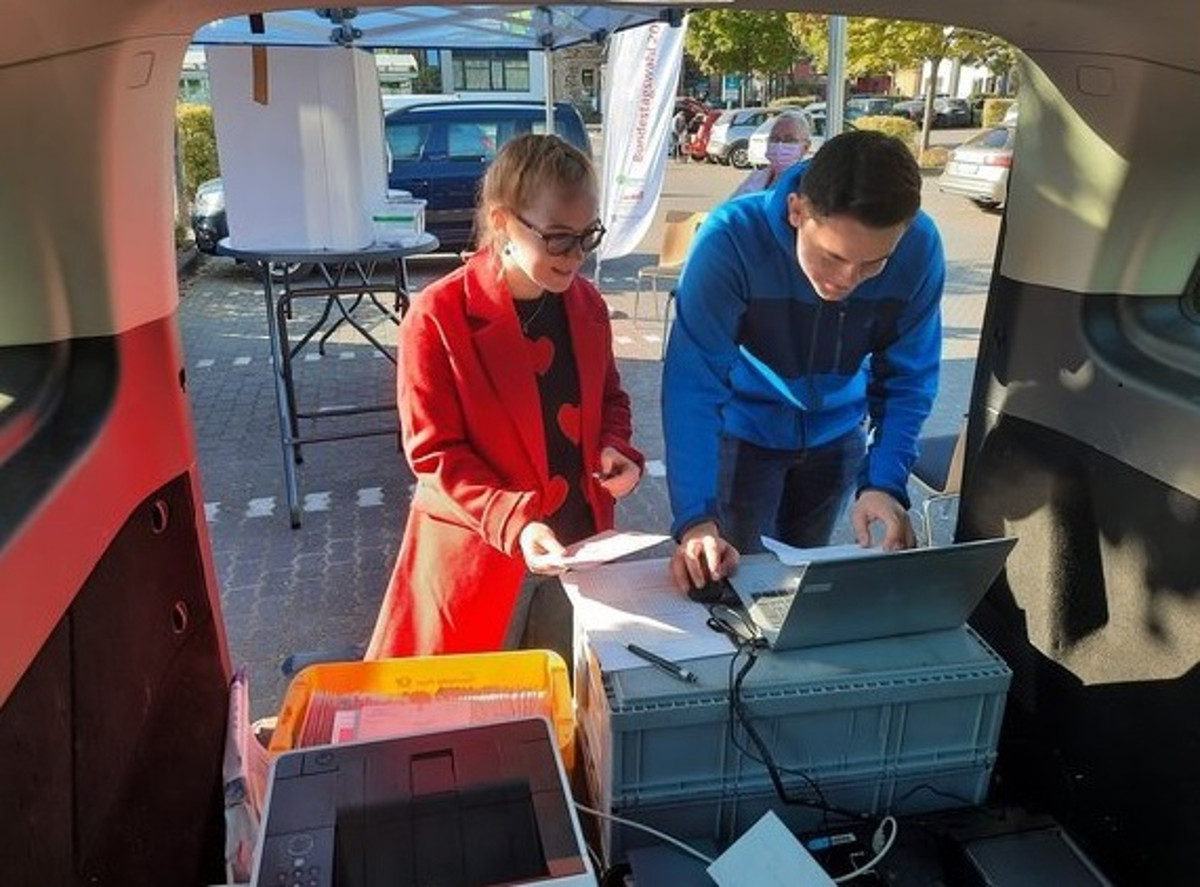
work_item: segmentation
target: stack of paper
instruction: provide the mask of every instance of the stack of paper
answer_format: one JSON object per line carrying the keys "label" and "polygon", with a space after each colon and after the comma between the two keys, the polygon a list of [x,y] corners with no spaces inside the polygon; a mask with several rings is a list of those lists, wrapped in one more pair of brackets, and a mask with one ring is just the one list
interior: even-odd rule
{"label": "stack of paper", "polygon": [[675,588],[671,578],[668,559],[651,559],[608,565],[563,576],[563,584],[574,605],[576,617],[604,670],[611,671],[646,667],[646,662],[628,651],[627,644],[634,644],[673,662],[732,653],[733,647],[725,635],[712,630],[707,626],[708,610]]}

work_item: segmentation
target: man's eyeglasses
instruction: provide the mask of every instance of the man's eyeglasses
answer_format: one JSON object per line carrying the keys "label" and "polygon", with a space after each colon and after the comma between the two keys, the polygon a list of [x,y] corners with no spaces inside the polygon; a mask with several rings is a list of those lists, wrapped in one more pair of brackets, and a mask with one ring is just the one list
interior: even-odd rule
{"label": "man's eyeglasses", "polygon": [[594,251],[600,244],[606,231],[605,227],[598,221],[579,234],[567,233],[546,233],[520,216],[514,213],[514,217],[525,227],[535,234],[544,242],[547,253],[553,256],[561,256],[569,254],[578,247],[584,254]]}

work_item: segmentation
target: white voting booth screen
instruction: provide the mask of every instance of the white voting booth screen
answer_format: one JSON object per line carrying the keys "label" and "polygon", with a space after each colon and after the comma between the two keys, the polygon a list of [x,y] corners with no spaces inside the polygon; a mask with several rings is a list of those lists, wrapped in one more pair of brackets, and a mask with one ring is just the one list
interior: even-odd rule
{"label": "white voting booth screen", "polygon": [[[257,73],[251,46],[209,46],[207,52],[216,136],[232,248],[263,250],[356,250],[370,245],[374,238],[371,210],[385,198],[387,182],[386,154],[378,74],[372,54],[363,50],[302,47],[261,47]],[[255,77],[265,81],[265,103],[256,99]]]}

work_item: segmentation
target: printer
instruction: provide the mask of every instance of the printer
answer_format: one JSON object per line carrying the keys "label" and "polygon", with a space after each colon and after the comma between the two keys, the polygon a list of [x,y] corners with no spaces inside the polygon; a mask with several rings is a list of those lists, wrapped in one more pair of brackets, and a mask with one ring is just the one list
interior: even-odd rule
{"label": "printer", "polygon": [[544,885],[556,887],[594,887],[595,881],[550,725],[543,719],[526,719],[427,734],[298,750],[280,755],[272,765],[251,883],[260,887],[488,887],[492,885]]}

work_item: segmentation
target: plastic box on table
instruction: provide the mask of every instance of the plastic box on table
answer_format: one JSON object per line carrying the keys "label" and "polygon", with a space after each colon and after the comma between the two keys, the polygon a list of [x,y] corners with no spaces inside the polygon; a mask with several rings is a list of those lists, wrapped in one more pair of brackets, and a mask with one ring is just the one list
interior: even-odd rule
{"label": "plastic box on table", "polygon": [[[550,722],[565,764],[569,770],[574,762],[575,722],[566,666],[561,657],[551,651],[526,650],[505,652],[404,658],[313,665],[298,673],[289,686],[269,748],[272,754],[301,747],[307,722],[317,699],[324,699],[326,709],[349,708],[365,700],[373,704],[420,699],[442,699],[475,705],[486,719],[496,709],[487,707],[487,700],[508,695],[521,701],[520,711],[514,710],[513,717],[543,716]],[[473,726],[469,721],[451,726]]]}
{"label": "plastic box on table", "polygon": [[[946,794],[970,804],[985,799],[1012,672],[969,627],[954,630],[812,648],[788,653],[763,653],[743,684],[741,699],[779,767],[805,772],[819,784],[829,803],[858,813],[880,813],[903,801],[897,812],[935,809],[956,804]],[[604,674],[602,664],[589,650],[585,675],[577,676],[577,712],[590,800],[602,808],[635,819],[648,818],[672,834],[726,844],[770,807],[797,826],[812,812],[783,807],[775,798],[766,768],[734,748],[729,731],[729,656],[689,661],[699,681],[688,685],[647,667]],[[626,830],[603,829],[608,859],[619,859]],[[784,775],[787,786],[807,799],[815,797],[800,777]],[[905,792],[926,784],[937,791]]]}
{"label": "plastic box on table", "polygon": [[425,217],[426,201],[422,199],[389,197],[387,201],[377,206],[372,215],[375,240],[379,243],[403,243],[407,240],[423,234],[425,230]]}

